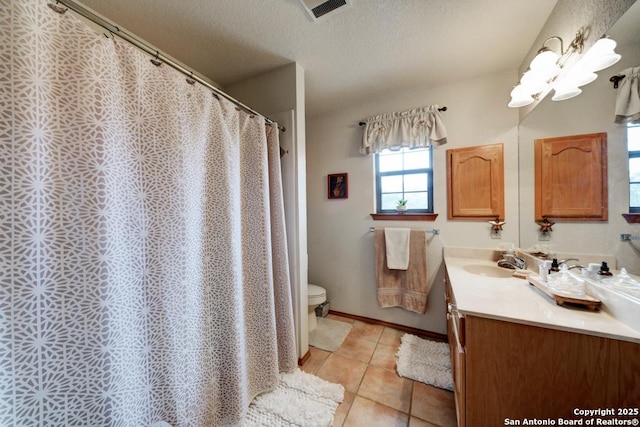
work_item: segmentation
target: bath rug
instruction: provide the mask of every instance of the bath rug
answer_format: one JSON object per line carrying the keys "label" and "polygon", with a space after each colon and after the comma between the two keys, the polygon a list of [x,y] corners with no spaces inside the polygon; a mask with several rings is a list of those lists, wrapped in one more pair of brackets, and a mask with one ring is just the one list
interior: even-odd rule
{"label": "bath rug", "polygon": [[396,355],[397,371],[400,376],[422,382],[440,388],[453,391],[453,380],[449,348],[447,343],[431,341],[409,334],[405,334],[401,339],[401,344]]}
{"label": "bath rug", "polygon": [[317,317],[317,326],[309,335],[309,345],[319,349],[333,352],[339,349],[352,327],[349,323],[321,317]]}
{"label": "bath rug", "polygon": [[242,427],[279,427],[283,426],[320,427],[327,427],[331,425],[337,408],[344,398],[344,389],[342,385],[331,383],[311,374],[304,372],[297,368],[293,373],[281,373],[279,386],[273,391],[259,395],[251,402]]}

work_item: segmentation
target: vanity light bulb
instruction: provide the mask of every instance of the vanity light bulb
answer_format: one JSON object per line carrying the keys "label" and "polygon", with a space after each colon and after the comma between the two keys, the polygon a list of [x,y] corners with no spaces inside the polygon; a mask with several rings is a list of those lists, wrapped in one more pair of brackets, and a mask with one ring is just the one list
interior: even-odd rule
{"label": "vanity light bulb", "polygon": [[547,83],[548,77],[542,72],[535,70],[528,70],[523,76],[521,80],[521,84],[526,90],[530,94],[535,94],[543,92],[549,89],[549,84]]}
{"label": "vanity light bulb", "polygon": [[548,48],[543,48],[530,63],[530,69],[537,69],[546,68],[550,67],[555,66],[559,58],[559,56]]}
{"label": "vanity light bulb", "polygon": [[586,66],[590,68],[594,72],[602,70],[611,66],[618,62],[621,58],[621,55],[614,53],[606,55],[596,58],[587,61]]}
{"label": "vanity light bulb", "polygon": [[553,101],[560,101],[569,99],[579,95],[582,91],[579,87],[564,86],[560,86],[555,88],[555,92],[552,98]]}
{"label": "vanity light bulb", "polygon": [[596,57],[606,55],[613,53],[617,43],[612,39],[607,36],[604,36],[597,41],[589,50],[585,57],[589,57],[592,56]]}
{"label": "vanity light bulb", "polygon": [[604,36],[597,41],[585,55],[583,59],[584,67],[594,72],[607,68],[618,62],[621,58],[620,54],[616,54],[614,50],[617,44],[614,40],[606,36]]}
{"label": "vanity light bulb", "polygon": [[508,107],[513,108],[517,108],[529,105],[534,102],[534,99],[524,86],[518,84],[511,92],[511,100],[508,105]]}
{"label": "vanity light bulb", "polygon": [[537,74],[542,81],[547,81],[558,75],[562,69],[557,64],[559,56],[555,53],[547,48],[543,50],[531,61],[529,69]]}
{"label": "vanity light bulb", "polygon": [[573,68],[569,74],[566,79],[569,87],[570,86],[580,87],[590,83],[597,79],[598,75],[594,72],[587,70],[582,67],[578,66],[580,64],[576,64],[576,67]]}
{"label": "vanity light bulb", "polygon": [[526,97],[514,99],[513,99],[509,102],[508,107],[513,108],[518,108],[529,105],[534,102],[534,99],[530,96]]}

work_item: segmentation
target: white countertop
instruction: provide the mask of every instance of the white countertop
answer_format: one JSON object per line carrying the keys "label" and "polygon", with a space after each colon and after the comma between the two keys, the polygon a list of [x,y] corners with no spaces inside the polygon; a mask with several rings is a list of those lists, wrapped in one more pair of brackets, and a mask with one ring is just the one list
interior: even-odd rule
{"label": "white countertop", "polygon": [[553,299],[546,295],[523,279],[513,277],[499,278],[483,276],[466,271],[464,266],[475,265],[495,266],[496,262],[487,257],[472,257],[473,251],[457,251],[453,257],[452,252],[445,250],[444,259],[454,295],[458,311],[465,315],[471,315],[554,329],[586,334],[640,343],[640,332],[617,320],[604,310],[592,312],[584,309],[558,306]]}

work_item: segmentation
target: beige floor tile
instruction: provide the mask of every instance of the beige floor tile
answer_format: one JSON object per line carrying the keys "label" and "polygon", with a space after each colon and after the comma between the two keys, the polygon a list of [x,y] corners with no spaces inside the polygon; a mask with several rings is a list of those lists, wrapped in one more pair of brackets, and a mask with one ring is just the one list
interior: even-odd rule
{"label": "beige floor tile", "polygon": [[333,314],[329,314],[325,317],[334,320],[340,321],[352,324],[354,321],[353,319],[337,315]]}
{"label": "beige floor tile", "polygon": [[353,359],[366,363],[369,363],[376,347],[376,343],[355,337],[350,334],[345,339],[342,345],[335,353]]}
{"label": "beige floor tile", "polygon": [[411,415],[442,427],[454,427],[457,425],[454,396],[452,392],[434,387],[420,382],[415,381],[414,385],[411,410]]}
{"label": "beige floor tile", "polygon": [[386,345],[378,343],[372,356],[370,363],[370,365],[379,367],[393,371],[396,371],[396,360],[395,356],[397,352],[398,347],[390,345]]}
{"label": "beige floor tile", "polygon": [[309,347],[310,356],[305,362],[301,368],[304,372],[315,374],[321,366],[331,353],[327,351],[315,348],[316,347]]}
{"label": "beige floor tile", "polygon": [[332,427],[341,427],[343,424],[347,416],[352,404],[356,394],[350,393],[345,391],[343,402],[339,405],[334,416],[334,421],[333,419]]}
{"label": "beige floor tile", "polygon": [[412,380],[400,377],[396,372],[373,366],[369,366],[366,371],[357,394],[379,403],[408,414],[410,409],[412,389]]}
{"label": "beige floor tile", "polygon": [[349,334],[349,336],[370,341],[377,343],[381,335],[384,328],[383,326],[366,323],[361,321],[355,320],[353,323],[353,327]]}
{"label": "beige floor tile", "polygon": [[401,343],[401,338],[405,333],[405,332],[393,328],[385,327],[380,338],[379,343],[399,347]]}
{"label": "beige floor tile", "polygon": [[328,381],[342,384],[348,392],[354,393],[357,391],[363,376],[367,368],[367,364],[362,362],[345,357],[333,352],[327,359],[316,373],[316,375]]}
{"label": "beige floor tile", "polygon": [[[336,411],[333,426],[391,427],[395,426],[426,427],[443,427],[456,426],[455,407],[453,393],[420,383],[399,377],[396,372],[395,355],[405,332],[392,328],[369,324],[329,313],[328,318],[353,324],[352,332],[337,352],[332,353],[311,347],[311,354],[303,369],[331,382],[342,384],[345,388],[345,398]],[[407,414],[409,410],[407,402],[410,402],[411,415]]]}
{"label": "beige floor tile", "polygon": [[440,427],[436,425],[420,419],[412,416],[410,419],[409,423],[409,427]]}
{"label": "beige floor tile", "polygon": [[343,426],[344,427],[406,427],[408,423],[408,415],[383,405],[359,396],[356,396]]}

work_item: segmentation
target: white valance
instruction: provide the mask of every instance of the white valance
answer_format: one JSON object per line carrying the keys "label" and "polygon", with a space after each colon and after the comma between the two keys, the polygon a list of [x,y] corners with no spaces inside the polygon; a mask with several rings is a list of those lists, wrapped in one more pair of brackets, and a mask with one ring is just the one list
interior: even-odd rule
{"label": "white valance", "polygon": [[640,66],[624,69],[620,74],[625,76],[619,82],[619,84],[616,101],[616,112],[615,123],[640,123]]}
{"label": "white valance", "polygon": [[387,148],[395,150],[405,147],[414,148],[427,147],[432,144],[439,145],[446,143],[446,130],[437,104],[401,112],[389,113],[371,117],[365,120],[365,125],[360,152],[364,154],[377,153]]}
{"label": "white valance", "polygon": [[432,144],[441,145],[447,143],[447,133],[437,104],[427,106],[397,113],[389,113],[371,117],[365,120],[365,124],[360,151],[363,154],[379,153],[386,148],[393,150],[398,150],[403,147],[415,148],[426,147]]}

